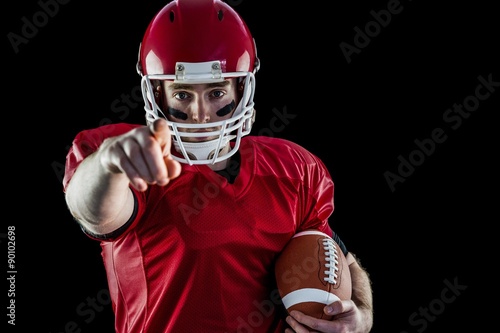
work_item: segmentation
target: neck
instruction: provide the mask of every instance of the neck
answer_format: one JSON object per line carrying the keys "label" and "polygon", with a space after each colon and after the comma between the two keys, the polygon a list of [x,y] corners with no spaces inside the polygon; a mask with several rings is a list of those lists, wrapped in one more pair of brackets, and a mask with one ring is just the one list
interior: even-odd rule
{"label": "neck", "polygon": [[[226,169],[227,166],[229,161],[230,161],[230,158],[222,161],[218,162],[214,164],[209,164],[208,166],[214,171],[220,171]],[[227,154],[227,153],[229,149],[229,145],[227,145],[219,154],[219,156],[223,156],[223,155]]]}

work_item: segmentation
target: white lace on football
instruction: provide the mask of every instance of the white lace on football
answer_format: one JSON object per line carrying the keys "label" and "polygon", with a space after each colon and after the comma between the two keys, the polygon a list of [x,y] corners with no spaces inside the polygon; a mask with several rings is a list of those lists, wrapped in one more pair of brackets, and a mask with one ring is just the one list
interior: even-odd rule
{"label": "white lace on football", "polygon": [[326,259],[327,263],[325,265],[328,270],[324,271],[325,275],[324,280],[332,284],[336,284],[338,276],[337,271],[339,270],[338,265],[339,264],[338,259],[338,255],[336,245],[333,239],[329,238],[325,238],[323,241],[323,246],[325,250]]}

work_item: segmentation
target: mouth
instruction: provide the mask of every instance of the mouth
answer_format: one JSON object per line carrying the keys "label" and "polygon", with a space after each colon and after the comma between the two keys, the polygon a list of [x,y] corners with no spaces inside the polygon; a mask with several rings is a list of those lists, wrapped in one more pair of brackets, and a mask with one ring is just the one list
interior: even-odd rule
{"label": "mouth", "polygon": [[210,141],[216,138],[214,137],[192,137],[194,138],[189,138],[194,142],[201,142]]}
{"label": "mouth", "polygon": [[205,129],[201,130],[187,131],[187,133],[193,133],[193,136],[186,137],[182,137],[183,140],[187,142],[204,142],[214,140],[218,138],[218,136],[213,136],[215,135],[209,136],[203,136],[204,133],[212,133],[218,129]]}

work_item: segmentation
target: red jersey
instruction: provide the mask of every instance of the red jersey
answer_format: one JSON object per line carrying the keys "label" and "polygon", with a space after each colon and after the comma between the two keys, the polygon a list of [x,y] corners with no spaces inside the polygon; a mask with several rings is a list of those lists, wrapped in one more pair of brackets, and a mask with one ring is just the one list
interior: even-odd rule
{"label": "red jersey", "polygon": [[[115,319],[116,333],[183,333],[187,332],[222,333],[260,333],[283,332],[285,325],[281,301],[275,284],[273,266],[276,257],[294,234],[304,229],[317,229],[332,236],[328,220],[334,209],[333,197],[334,185],[322,161],[299,145],[283,139],[260,136],[245,136],[239,150],[241,161],[238,175],[233,183],[204,165],[182,165],[181,175],[164,187],[150,186],[146,192],[134,191],[136,202],[136,212],[128,224],[117,233],[100,240]],[[106,137],[121,134],[139,125],[113,124],[96,129],[83,131],[77,135],[67,156],[65,177],[63,183],[65,189],[78,164],[99,146]]]}

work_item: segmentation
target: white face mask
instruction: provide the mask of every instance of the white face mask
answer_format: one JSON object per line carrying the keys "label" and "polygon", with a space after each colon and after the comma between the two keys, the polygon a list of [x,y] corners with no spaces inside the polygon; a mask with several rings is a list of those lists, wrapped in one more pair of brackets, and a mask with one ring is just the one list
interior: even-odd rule
{"label": "white face mask", "polygon": [[[240,145],[241,138],[249,134],[251,130],[254,118],[254,104],[253,100],[255,89],[255,78],[252,72],[220,73],[214,78],[212,69],[214,62],[193,64],[182,63],[183,75],[146,75],[142,77],[142,91],[145,104],[146,118],[148,124],[161,117],[167,119],[170,131],[172,132],[173,146],[182,156],[172,155],[175,160],[191,165],[196,164],[214,164],[226,160],[236,153]],[[156,80],[172,80],[184,83],[193,84],[219,82],[230,77],[237,77],[243,81],[243,90],[242,97],[231,117],[223,121],[198,124],[191,124],[169,121],[152,96],[154,96],[154,90],[152,82]],[[198,136],[215,136],[219,138],[210,141],[196,142],[186,142],[183,138]],[[211,131],[201,133],[185,132],[189,129]],[[235,140],[234,146],[229,144],[231,140]]]}

